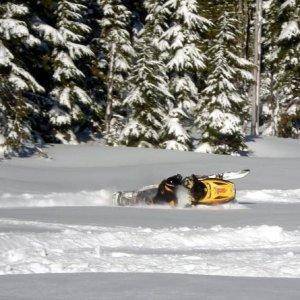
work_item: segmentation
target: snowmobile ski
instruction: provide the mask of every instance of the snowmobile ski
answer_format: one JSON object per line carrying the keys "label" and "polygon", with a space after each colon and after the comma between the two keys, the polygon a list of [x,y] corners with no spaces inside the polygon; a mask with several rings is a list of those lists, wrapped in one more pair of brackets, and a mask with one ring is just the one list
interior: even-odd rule
{"label": "snowmobile ski", "polygon": [[195,175],[199,178],[217,178],[225,180],[234,180],[243,178],[249,174],[250,172],[250,170],[248,169],[244,169],[244,170],[228,172],[218,173],[220,174],[215,174],[207,176],[199,176]]}

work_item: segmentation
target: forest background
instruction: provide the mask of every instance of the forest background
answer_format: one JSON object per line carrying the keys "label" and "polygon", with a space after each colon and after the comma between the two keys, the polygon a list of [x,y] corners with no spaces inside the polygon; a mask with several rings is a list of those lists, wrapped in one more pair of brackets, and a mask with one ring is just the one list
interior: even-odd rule
{"label": "forest background", "polygon": [[[227,154],[241,154],[247,151],[245,140],[251,129],[251,113],[253,90],[259,86],[259,134],[299,138],[300,100],[300,57],[299,1],[293,0],[213,0],[39,0],[1,1],[0,5],[0,149],[5,155],[30,153],[45,143],[63,143],[72,144],[101,139],[108,145],[121,145],[197,151]],[[255,26],[262,28],[258,44],[256,40]],[[261,2],[261,18],[257,16],[257,1]],[[259,65],[255,60],[255,54],[259,52]],[[260,81],[253,74],[259,71]]]}

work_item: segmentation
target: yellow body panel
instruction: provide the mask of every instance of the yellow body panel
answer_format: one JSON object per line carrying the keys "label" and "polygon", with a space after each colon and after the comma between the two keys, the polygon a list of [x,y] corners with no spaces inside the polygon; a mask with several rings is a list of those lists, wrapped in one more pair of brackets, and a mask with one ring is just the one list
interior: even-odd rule
{"label": "yellow body panel", "polygon": [[229,202],[235,199],[235,197],[236,193],[234,184],[232,182],[220,179],[211,179],[210,178],[201,180],[205,185],[206,187],[206,192],[207,192],[204,198],[203,199],[199,199],[199,204],[211,205],[215,205],[224,203]]}

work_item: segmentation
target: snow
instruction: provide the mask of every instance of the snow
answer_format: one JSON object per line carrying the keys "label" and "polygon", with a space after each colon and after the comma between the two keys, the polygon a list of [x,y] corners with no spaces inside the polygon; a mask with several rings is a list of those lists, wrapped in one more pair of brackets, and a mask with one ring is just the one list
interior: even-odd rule
{"label": "snow", "polygon": [[294,0],[287,0],[281,5],[281,9],[283,10],[287,8],[288,6],[292,7],[296,6],[296,1]]}
{"label": "snow", "polygon": [[[44,193],[21,193],[23,194],[3,193],[0,196],[0,208],[11,208],[34,207],[51,207],[60,206],[58,207],[78,206],[82,207],[87,206],[114,206],[114,191],[104,189],[96,191],[64,192],[57,192],[42,194]],[[285,203],[300,203],[300,189],[282,190],[271,189],[269,190],[243,190],[237,192],[237,203],[227,204],[215,207],[200,206],[198,209],[243,209],[247,207],[238,204],[240,203],[262,203],[266,202]],[[188,204],[187,200],[188,196],[185,190],[180,192],[182,203]],[[152,207],[146,206],[143,208],[154,208]],[[184,208],[184,204],[180,206]]]}
{"label": "snow", "polygon": [[284,203],[299,203],[300,201],[300,189],[296,189],[292,190],[263,190],[241,191],[237,193],[237,198],[239,203],[246,203],[244,202],[251,203],[267,202]]}
{"label": "snow", "polygon": [[211,153],[213,152],[213,148],[207,143],[203,143],[198,147],[196,148],[195,152],[202,153]]}
{"label": "snow", "polygon": [[51,26],[42,22],[42,21],[38,19],[36,20],[35,20],[32,27],[36,31],[42,36],[44,40],[49,42],[53,44],[54,45],[64,45],[65,41],[64,42],[64,38],[58,30]]}
{"label": "snow", "polygon": [[[71,117],[61,109],[59,107],[55,106],[50,110],[49,114],[51,123],[57,125],[61,125],[70,124],[71,122]],[[63,99],[64,101],[66,100],[64,99]]]}
{"label": "snow", "polygon": [[27,7],[23,5],[18,4],[14,4],[10,2],[9,1],[6,5],[6,9],[7,9],[6,13],[4,15],[5,18],[11,18],[11,17],[27,15],[29,11],[28,7]]}
{"label": "snow", "polygon": [[299,27],[297,21],[291,20],[293,21],[285,22],[282,26],[282,30],[278,39],[279,41],[286,40],[291,40],[291,39],[300,35],[300,32]]}
{"label": "snow", "polygon": [[[298,230],[288,231],[278,226],[248,226],[233,228],[229,228],[218,225],[208,229],[199,227],[194,228],[182,227],[156,229],[139,227],[109,227],[74,225],[68,225],[52,223],[5,220],[1,220],[1,226],[31,226],[29,232],[24,231],[19,233],[13,229],[9,232],[2,233],[0,239],[1,255],[0,274],[57,273],[88,272],[126,272],[169,273],[266,277],[300,277],[300,256],[297,250],[300,243],[300,234]],[[45,232],[34,233],[34,227],[43,228]],[[243,261],[243,268],[236,259],[237,251],[239,255],[239,260]],[[263,262],[264,268],[260,268]]]}
{"label": "snow", "polygon": [[101,299],[108,300],[114,299],[118,300],[147,299],[154,299],[158,300],[173,299],[177,300],[186,299],[224,299],[224,295],[229,299],[236,299],[251,300],[254,298],[268,300],[279,300],[283,299],[298,300],[300,290],[297,279],[277,278],[263,278],[206,276],[192,275],[168,274],[156,274],[155,278],[153,274],[145,273],[83,273],[79,274],[46,274],[19,276],[0,276],[1,294],[5,300],[27,299],[25,300],[40,299],[63,300],[68,299],[77,300],[88,299],[86,300],[98,299],[101,294]]}
{"label": "snow", "polygon": [[93,192],[84,191],[73,193],[59,193],[39,194],[35,194],[29,193],[19,194],[3,193],[0,197],[0,208],[17,207],[42,207],[65,206],[99,206],[112,205],[113,201],[112,193],[103,189],[98,191],[91,191]]}
{"label": "snow", "polygon": [[2,43],[1,41],[0,46],[0,65],[5,66],[6,66],[10,65],[11,61],[14,57],[9,51]]}
{"label": "snow", "polygon": [[6,19],[2,18],[4,19],[0,19],[0,32],[5,38],[5,39],[9,40],[12,38],[20,38],[29,36],[29,32],[25,22],[20,21],[13,19]]}
{"label": "snow", "polygon": [[177,114],[175,115],[172,114],[172,112],[170,112],[170,116],[167,120],[166,124],[168,131],[169,134],[172,135],[172,133],[175,137],[176,135],[177,141],[184,143],[183,144],[188,140],[188,135],[186,131],[181,125]]}
{"label": "snow", "polygon": [[40,92],[45,92],[44,88],[40,85],[38,83],[31,74],[24,69],[20,67],[13,63],[12,64],[11,62],[12,72],[9,79],[15,86],[17,90],[30,90]]}
{"label": "snow", "polygon": [[91,49],[87,46],[74,43],[70,42],[67,42],[67,45],[70,55],[72,59],[76,59],[80,58],[84,56],[93,56],[93,53]]}
{"label": "snow", "polygon": [[185,145],[181,143],[176,141],[177,140],[167,140],[169,141],[165,141],[162,145],[165,149],[170,150],[189,151],[188,150],[188,149]]}
{"label": "snow", "polygon": [[[244,299],[299,299],[300,257],[300,230],[299,141],[263,137],[248,142],[253,152],[252,157],[237,157],[185,152],[136,148],[113,148],[101,146],[97,143],[75,145],[47,145],[44,150],[48,155],[48,159],[37,156],[0,161],[0,178],[0,299],[63,299],[98,299],[134,299],[148,298],[163,299],[210,299],[222,299],[224,295]],[[237,202],[213,207],[186,208],[152,207],[115,207],[112,202],[112,192],[116,190],[129,190],[160,181],[167,176],[178,173],[185,175],[193,173],[209,174],[217,172],[248,168],[252,169],[250,175],[237,181]]]}
{"label": "snow", "polygon": [[300,158],[300,139],[283,138],[279,138],[268,136],[258,138],[253,138],[249,137],[247,143],[246,143],[250,150],[250,155],[253,156],[259,157],[280,158]]}
{"label": "snow", "polygon": [[64,78],[69,79],[75,77],[77,78],[84,77],[84,74],[76,67],[74,63],[70,57],[67,53],[60,51],[57,55],[55,59],[60,64],[56,69],[53,75],[53,78],[58,81],[62,81],[63,79]]}

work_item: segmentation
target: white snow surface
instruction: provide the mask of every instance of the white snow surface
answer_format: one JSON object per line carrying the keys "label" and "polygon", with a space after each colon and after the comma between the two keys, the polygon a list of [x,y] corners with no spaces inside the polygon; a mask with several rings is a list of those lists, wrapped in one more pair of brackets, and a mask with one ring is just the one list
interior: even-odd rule
{"label": "white snow surface", "polygon": [[[259,290],[258,299],[276,299],[274,291],[284,299],[299,299],[300,257],[300,189],[299,180],[300,176],[299,141],[269,138],[261,138],[249,142],[253,157],[237,157],[161,150],[105,147],[97,144],[71,146],[61,145],[44,148],[50,158],[45,159],[37,156],[0,161],[0,275],[0,299],[23,299],[23,291],[31,299],[62,299],[53,295],[52,285],[59,291],[67,284],[69,292],[67,299],[98,299],[76,292],[75,286],[83,290],[86,283],[101,274],[103,285],[96,289],[103,299],[169,299],[162,296],[154,298],[144,286],[157,285],[162,279],[163,285],[174,277],[174,293],[179,290],[180,282],[190,282],[189,286],[180,288],[179,294],[168,296],[173,299],[185,299],[191,293],[202,296],[206,299],[222,299],[227,281],[236,288],[247,276],[247,291],[237,289],[234,294],[239,299],[253,299],[260,285],[253,279],[258,278],[264,281],[268,278],[267,289]],[[114,190],[132,190],[146,185],[158,183],[162,178],[178,173],[188,175],[192,173],[205,174],[236,170],[250,168],[252,172],[246,178],[236,180],[238,201],[220,206],[192,208],[148,207],[115,207],[112,201]],[[43,296],[31,285],[36,280],[43,283]],[[209,293],[202,290],[208,281],[218,288],[211,288]],[[115,291],[116,280],[126,285]],[[127,286],[133,279],[136,283],[132,290]],[[198,276],[193,282],[191,274]],[[27,277],[31,274],[39,277]],[[24,289],[24,285],[33,287]],[[16,279],[20,286],[15,285]]]}
{"label": "white snow surface", "polygon": [[[36,193],[25,193],[21,194],[3,193],[0,196],[0,208],[11,208],[34,207],[49,207],[88,206],[114,206],[114,192],[110,190],[106,190],[102,189],[97,191],[83,191],[72,193],[73,192],[51,193],[42,194]],[[236,201],[231,203],[217,206],[199,206],[195,209],[211,209],[215,210],[222,209],[244,209],[243,203],[300,203],[300,189],[280,190],[270,189],[272,190],[246,190],[238,191],[237,194]],[[188,194],[184,191],[180,193],[181,202],[187,204],[189,199],[181,199],[184,198],[188,198]],[[139,207],[150,209],[155,208],[161,208],[161,206],[144,206],[140,205]],[[169,209],[167,205],[164,209]]]}
{"label": "white snow surface", "polygon": [[250,156],[258,157],[273,158],[300,158],[300,139],[282,138],[278,138],[270,136],[263,136],[265,137],[253,138],[249,138],[246,144],[249,148],[250,152]]}
{"label": "white snow surface", "polygon": [[299,230],[287,231],[278,226],[249,226],[234,228],[228,228],[218,225],[208,229],[199,227],[195,228],[184,227],[156,229],[148,228],[108,227],[54,224],[9,220],[1,219],[1,225],[13,225],[37,227],[43,228],[45,232],[34,233],[30,232],[1,233],[0,238],[1,257],[0,274],[99,272],[135,272],[197,274],[266,277],[300,277],[300,234]]}
{"label": "white snow surface", "polygon": [[238,202],[243,203],[259,203],[263,202],[268,203],[270,202],[275,203],[300,203],[300,189],[295,189],[293,190],[254,190],[248,191],[246,190],[237,192],[237,196]]}

